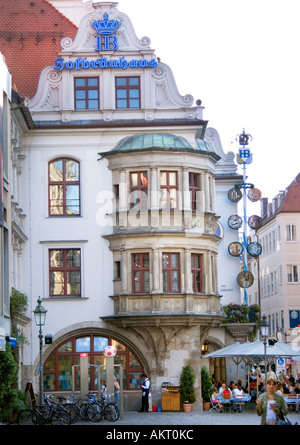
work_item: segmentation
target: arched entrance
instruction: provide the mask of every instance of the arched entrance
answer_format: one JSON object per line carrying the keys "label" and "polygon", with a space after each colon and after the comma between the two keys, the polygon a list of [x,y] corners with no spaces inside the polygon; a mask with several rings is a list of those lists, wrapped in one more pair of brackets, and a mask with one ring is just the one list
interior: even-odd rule
{"label": "arched entrance", "polygon": [[[45,361],[43,374],[44,378],[44,392],[72,391],[72,369],[73,365],[79,365],[80,357],[80,353],[87,353],[89,361],[89,391],[98,390],[98,374],[95,369],[99,366],[104,365],[105,359],[103,355],[103,351],[106,346],[111,345],[115,347],[117,351],[115,362],[116,365],[121,365],[123,370],[123,389],[130,390],[138,389],[141,379],[141,375],[144,371],[141,361],[129,346],[120,340],[96,330],[94,332],[82,330],[63,338],[61,342],[55,342],[57,343],[48,356]],[[79,368],[75,368],[78,369],[75,376],[75,390],[79,390],[80,380]]]}

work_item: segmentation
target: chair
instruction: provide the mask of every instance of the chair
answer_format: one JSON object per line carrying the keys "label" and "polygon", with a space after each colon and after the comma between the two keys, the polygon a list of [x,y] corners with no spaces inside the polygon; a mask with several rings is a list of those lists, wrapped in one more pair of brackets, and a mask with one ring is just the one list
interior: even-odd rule
{"label": "chair", "polygon": [[238,410],[242,412],[245,412],[245,403],[243,394],[242,396],[237,395],[236,397],[235,404]]}
{"label": "chair", "polygon": [[210,400],[211,402],[211,407],[209,411],[209,412],[215,410],[218,412],[220,411],[219,404],[218,400],[214,400],[213,397],[212,395]]}

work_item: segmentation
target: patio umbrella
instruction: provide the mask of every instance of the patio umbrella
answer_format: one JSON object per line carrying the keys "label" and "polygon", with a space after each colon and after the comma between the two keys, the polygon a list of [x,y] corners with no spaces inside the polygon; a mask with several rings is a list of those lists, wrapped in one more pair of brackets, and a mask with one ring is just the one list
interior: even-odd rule
{"label": "patio umbrella", "polygon": [[[203,358],[230,357],[235,361],[237,357],[252,357],[260,361],[264,360],[265,352],[264,346],[264,342],[257,340],[258,341],[241,343],[237,342],[231,345],[212,352],[204,355]],[[267,341],[266,348],[266,354],[267,358],[274,358],[278,357],[285,358],[291,358],[295,360],[300,360],[300,347],[298,352],[297,348],[285,343],[277,342],[273,345],[269,345]]]}
{"label": "patio umbrella", "polygon": [[[258,341],[241,343],[237,342],[231,345],[210,353],[203,356],[203,358],[213,358],[222,357],[229,358],[234,361],[238,365],[243,359],[248,366],[251,362],[252,363],[257,365],[265,360],[265,355],[264,342],[259,340]],[[295,360],[295,361],[300,360],[300,350],[298,351],[289,344],[278,342],[271,346],[267,341],[266,348],[266,360],[268,364],[273,363],[276,358],[289,358]],[[249,384],[249,373],[248,375],[248,386]]]}
{"label": "patio umbrella", "polygon": [[238,365],[244,360],[243,356],[239,355],[234,352],[239,349],[239,347],[243,345],[237,341],[236,343],[204,355],[203,358],[229,358],[234,361],[234,362],[237,366],[237,370],[238,376],[239,378],[239,369]]}

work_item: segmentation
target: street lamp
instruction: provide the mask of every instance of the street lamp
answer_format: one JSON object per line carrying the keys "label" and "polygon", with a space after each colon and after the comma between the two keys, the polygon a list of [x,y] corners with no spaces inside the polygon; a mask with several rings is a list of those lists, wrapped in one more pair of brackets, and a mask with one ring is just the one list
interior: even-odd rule
{"label": "street lamp", "polygon": [[39,297],[38,301],[37,299],[38,304],[33,312],[34,313],[35,321],[36,324],[39,328],[39,343],[40,353],[39,374],[40,372],[39,381],[40,401],[40,405],[44,404],[43,403],[43,364],[42,359],[43,343],[42,326],[44,326],[45,325],[46,317],[47,310],[41,305],[42,301],[40,297]]}
{"label": "street lamp", "polygon": [[201,346],[202,354],[205,354],[207,352],[208,348],[208,343],[209,342],[205,341],[202,346],[202,348]]}
{"label": "street lamp", "polygon": [[263,338],[264,350],[265,368],[265,385],[266,387],[267,379],[267,357],[266,353],[267,339],[269,335],[269,329],[270,325],[269,324],[266,320],[266,315],[263,315],[262,318],[261,326],[260,327],[261,337]]}

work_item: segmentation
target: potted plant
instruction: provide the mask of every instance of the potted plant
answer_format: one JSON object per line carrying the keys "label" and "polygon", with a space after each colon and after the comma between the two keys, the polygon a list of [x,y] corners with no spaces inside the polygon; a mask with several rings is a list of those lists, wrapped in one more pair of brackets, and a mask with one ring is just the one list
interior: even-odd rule
{"label": "potted plant", "polygon": [[210,405],[212,392],[212,384],[210,375],[206,367],[207,366],[202,366],[201,371],[201,380],[202,390],[203,408],[204,410],[208,410],[210,409]]}
{"label": "potted plant", "polygon": [[195,377],[193,370],[190,364],[184,366],[180,378],[180,401],[184,411],[187,412],[191,411],[192,405],[196,400],[195,393],[194,389]]}

